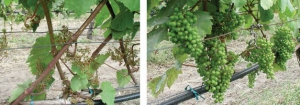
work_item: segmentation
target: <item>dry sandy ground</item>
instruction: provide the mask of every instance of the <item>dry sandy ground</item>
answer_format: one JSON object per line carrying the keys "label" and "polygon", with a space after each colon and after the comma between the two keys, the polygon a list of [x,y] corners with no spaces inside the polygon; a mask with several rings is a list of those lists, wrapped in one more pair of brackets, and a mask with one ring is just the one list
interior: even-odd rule
{"label": "dry sandy ground", "polygon": [[[262,96],[266,94],[259,94],[266,91],[267,91],[287,85],[293,85],[300,84],[300,68],[298,64],[297,60],[294,53],[292,60],[291,58],[287,63],[287,71],[281,71],[275,73],[275,80],[266,79],[266,75],[261,73],[256,79],[254,88],[248,88],[248,77],[246,76],[243,78],[232,82],[224,97],[224,101],[219,105],[232,105],[251,104],[248,100],[256,101],[260,104],[268,104],[268,96]],[[166,87],[163,93],[158,96],[158,98],[154,98],[150,93],[148,88],[148,101],[147,103],[151,105],[155,105],[164,101],[168,99],[177,93],[184,91],[184,89],[188,84],[192,87],[197,87],[201,85],[201,78],[197,72],[197,68],[183,66],[182,71],[183,73],[179,75],[178,79],[176,80],[174,84],[170,89]],[[165,64],[158,65],[154,65],[148,62],[148,75],[148,79],[153,78],[164,73],[168,69],[173,65],[163,65]],[[206,105],[215,104],[211,93],[206,93],[201,95],[206,98],[205,100],[201,99],[198,101],[194,98],[193,98],[179,104],[186,105]],[[245,40],[251,39],[252,37],[241,36],[241,38],[228,44],[228,49],[237,53],[242,52],[246,47]],[[236,72],[240,71],[246,68],[246,63],[241,57],[235,68]],[[188,61],[185,63],[189,64],[196,65],[192,62]],[[258,99],[258,97],[264,97],[264,99]],[[275,93],[278,91],[272,91]],[[280,100],[280,98],[277,99]]]}
{"label": "dry sandy ground", "polygon": [[[4,102],[10,95],[13,90],[18,86],[16,85],[23,82],[28,79],[35,80],[35,77],[31,73],[27,63],[25,63],[31,49],[21,49],[17,50],[10,50],[8,56],[0,61],[0,103]],[[34,43],[35,39],[40,36],[44,36],[45,34],[20,33],[18,34],[8,34],[9,47],[13,48],[18,47],[30,46]],[[113,83],[113,87],[117,88],[119,86],[116,82],[116,70],[107,66],[108,65],[102,65],[98,70],[99,78],[100,82],[109,81]],[[54,29],[61,29],[62,25],[65,25],[69,27],[69,29],[79,28],[82,23],[87,16],[84,16],[80,19],[64,19],[61,17],[55,18],[53,22]],[[62,93],[61,88],[62,90],[62,84],[58,72],[55,72],[54,77],[55,81],[47,92],[47,99],[57,99]],[[99,41],[103,41],[104,37],[102,37],[102,30],[98,29],[93,30],[99,33],[91,40],[86,39],[86,35],[81,36],[78,41],[93,41],[91,42]],[[134,93],[139,91],[139,87],[134,89],[129,89],[117,91],[116,94],[118,96],[126,94]],[[119,66],[119,62],[114,62],[109,58],[104,62],[115,68],[120,69],[127,69],[123,66]],[[92,53],[99,45],[99,42],[94,44],[79,44],[78,48],[84,48],[86,47],[90,48]],[[40,26],[37,30],[37,32],[43,31],[47,31],[46,21],[42,19]],[[114,46],[116,47],[119,45],[116,43],[108,43],[103,49],[100,53],[105,53],[109,48]],[[125,102],[119,104],[126,104],[126,105],[130,104],[134,105],[139,104],[139,98],[131,101]],[[13,24],[13,31],[21,31],[21,27],[23,27],[23,24]],[[66,67],[61,64],[63,68],[70,80],[72,75],[68,72]],[[139,72],[133,74],[139,84]],[[135,84],[132,82],[124,87],[131,87]],[[5,28],[10,30],[10,27],[7,25]],[[88,33],[85,30],[83,33],[84,34]],[[4,23],[1,19],[0,24]],[[1,25],[0,28],[1,29],[4,27]],[[135,38],[139,40],[139,37]],[[110,42],[115,41],[114,39]],[[75,32],[76,30],[71,31]]]}

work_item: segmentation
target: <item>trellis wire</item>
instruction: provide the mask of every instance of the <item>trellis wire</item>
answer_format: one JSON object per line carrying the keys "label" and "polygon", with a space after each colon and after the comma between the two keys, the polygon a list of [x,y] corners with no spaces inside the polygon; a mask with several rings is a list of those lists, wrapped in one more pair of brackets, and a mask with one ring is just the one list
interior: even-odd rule
{"label": "trellis wire", "polygon": [[[30,32],[26,31],[15,31],[7,32],[3,32],[1,31],[0,33],[48,33],[48,31],[32,32],[31,30]],[[70,28],[72,29],[67,29],[70,30],[78,30],[78,28]],[[100,28],[91,28],[94,29],[102,29]],[[88,29],[92,29],[90,28],[85,28],[85,30]],[[52,30],[55,31],[62,31],[60,30]]]}
{"label": "trellis wire", "polygon": [[[252,28],[242,28],[231,32],[230,32],[223,34],[221,34],[217,36],[208,38],[201,40],[201,42],[205,42],[204,41],[213,39],[218,38],[224,36],[230,35],[231,33],[238,32],[244,30],[248,30]],[[162,50],[170,49],[176,47],[180,45],[172,45],[174,46],[170,46],[162,48],[151,50],[147,51],[148,53],[151,52]],[[292,19],[294,20],[290,20],[285,22],[280,22],[272,24],[266,25],[264,26],[269,26],[280,25],[290,22],[295,21],[300,19]]]}
{"label": "trellis wire", "polygon": [[[46,45],[36,46],[38,47],[29,46],[23,47],[9,48],[0,49],[0,51],[9,50],[15,50],[22,49],[37,48],[42,48],[40,49],[54,46],[59,46],[69,44],[76,44],[74,43],[82,44],[86,44],[101,43],[119,43],[119,41],[109,42],[104,42],[100,41],[98,42],[80,42],[66,43],[60,44]],[[125,42],[131,42],[140,41],[138,40],[134,40],[130,41],[122,41]]]}

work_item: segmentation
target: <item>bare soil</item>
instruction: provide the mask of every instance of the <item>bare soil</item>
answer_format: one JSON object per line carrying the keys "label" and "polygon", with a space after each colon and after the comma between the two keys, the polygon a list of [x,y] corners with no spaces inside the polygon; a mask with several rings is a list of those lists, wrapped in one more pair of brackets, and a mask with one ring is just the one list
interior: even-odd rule
{"label": "bare soil", "polygon": [[[250,104],[249,100],[255,101],[259,104],[267,104],[269,96],[262,96],[266,94],[259,94],[266,91],[273,90],[269,93],[278,93],[280,97],[282,91],[274,91],[274,89],[282,87],[286,85],[298,85],[299,87],[300,81],[300,68],[296,58],[295,54],[293,54],[293,58],[287,61],[287,71],[280,71],[275,73],[275,79],[271,80],[266,78],[266,75],[262,73],[257,77],[253,88],[248,88],[248,78],[246,75],[244,78],[233,81],[228,89],[225,94],[224,98],[225,98],[223,102],[217,105],[244,105]],[[147,103],[151,105],[155,105],[165,101],[169,99],[173,96],[181,92],[185,91],[184,89],[188,84],[192,87],[196,87],[201,86],[202,82],[201,78],[197,72],[197,70],[195,67],[191,67],[183,66],[182,70],[182,74],[180,74],[178,78],[170,89],[166,86],[163,93],[156,98],[151,95],[149,89],[147,95],[148,101]],[[253,38],[254,37],[248,36],[241,36],[238,40],[230,42],[226,45],[229,51],[233,51],[238,54],[245,50],[247,46],[245,42]],[[163,65],[165,64],[157,65],[148,62],[148,81],[164,73],[168,69],[173,65]],[[200,98],[197,100],[193,98],[179,104],[186,105],[206,105],[215,104],[211,93],[206,93],[201,95],[206,98],[204,99]],[[247,68],[247,62],[240,58],[240,61],[236,64],[235,69],[236,72],[242,71],[243,69]],[[186,64],[197,65],[192,61],[187,61]],[[280,98],[277,99],[280,101]]]}
{"label": "bare soil", "polygon": [[[32,75],[28,66],[28,63],[25,63],[30,53],[30,48],[22,49],[8,50],[8,55],[0,61],[0,103],[5,102],[9,97],[12,92],[17,86],[17,85],[23,82],[28,79],[35,81],[35,76]],[[109,57],[105,62],[105,63],[113,67],[112,68],[104,64],[98,69],[99,81],[102,82],[108,81],[112,83],[113,87],[117,88],[116,96],[119,96],[134,93],[139,91],[139,88],[127,89],[118,88],[116,77],[116,71],[118,71],[113,68],[120,70],[127,68],[124,66],[119,66],[119,62],[112,61]],[[19,33],[7,34],[9,45],[8,43],[9,48],[13,48],[31,46],[33,45],[36,38],[41,36],[45,36],[47,33],[27,33]],[[54,30],[59,29],[64,25],[71,29],[78,29],[85,20],[88,15],[87,15],[78,19],[74,19],[70,18],[65,19],[61,16],[55,17],[54,15],[53,24]],[[62,94],[62,82],[59,75],[56,70],[54,75],[55,81],[47,92],[47,99],[58,99]],[[87,39],[86,36],[87,30],[85,30],[79,38],[78,41],[87,42],[99,42],[105,39],[102,34],[105,32],[99,29],[94,29],[96,35],[94,35],[92,40]],[[8,23],[6,23],[6,26],[2,25],[3,21],[1,19],[0,24],[1,24],[0,29],[6,28],[8,32],[13,31],[22,31],[22,27],[24,27],[23,23],[19,24],[13,23],[12,28],[13,28],[11,31]],[[87,44],[78,44],[78,48],[91,48],[91,53],[98,47],[100,43],[96,43],[92,44],[91,43]],[[104,53],[110,48],[114,47],[118,47],[120,45],[117,43],[108,43],[102,50],[100,53]],[[42,20],[39,27],[38,26],[37,32],[46,31],[48,30],[45,20]],[[127,104],[135,105],[139,104],[139,99],[135,99],[127,102],[120,103],[120,105],[129,105]],[[68,71],[66,67],[62,63],[61,65],[69,80],[71,79],[72,75]],[[139,71],[134,73],[134,76],[139,84]],[[134,83],[132,82],[124,87],[133,87]],[[109,42],[116,42],[114,39]],[[72,32],[76,33],[76,30],[72,30]],[[139,37],[135,38],[139,40]],[[140,47],[134,47],[138,49]]]}

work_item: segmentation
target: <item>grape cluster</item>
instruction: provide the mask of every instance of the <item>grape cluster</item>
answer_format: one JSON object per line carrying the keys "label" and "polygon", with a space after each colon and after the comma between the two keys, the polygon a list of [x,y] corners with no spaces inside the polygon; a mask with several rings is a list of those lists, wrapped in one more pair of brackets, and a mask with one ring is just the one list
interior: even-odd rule
{"label": "grape cluster", "polygon": [[[233,31],[244,23],[244,18],[233,11],[226,10],[226,12],[225,13],[221,12],[216,12],[212,13],[213,19],[212,21],[214,25],[213,26],[214,33],[212,34],[210,34],[211,37],[223,34],[230,32],[234,32]],[[227,35],[226,38],[229,39],[236,39],[238,38],[238,34],[236,33],[231,33],[231,35]]]}
{"label": "grape cluster", "polygon": [[196,59],[197,66],[198,70],[198,73],[203,77],[202,79],[204,82],[205,87],[206,85],[206,89],[214,94],[212,97],[215,98],[215,102],[217,103],[223,101],[224,97],[224,94],[226,90],[229,86],[231,77],[234,72],[233,67],[238,58],[239,57],[232,52],[228,52],[226,55],[226,51],[225,49],[226,45],[218,39],[211,39],[213,40],[208,40],[204,42],[205,49],[204,47],[203,52],[198,59]]}
{"label": "grape cluster", "polygon": [[293,41],[293,37],[291,33],[291,30],[286,27],[285,27],[278,28],[278,29],[273,37],[274,41],[273,52],[274,52],[276,57],[275,59],[275,63],[279,65],[283,70],[286,70],[286,64],[287,60],[291,58],[294,51],[294,49],[295,45]]}
{"label": "grape cluster", "polygon": [[[267,74],[267,78],[271,78],[272,79],[274,78],[273,67],[273,63],[275,59],[275,56],[273,52],[272,51],[273,44],[266,40],[267,39],[262,38],[258,38],[256,41],[256,44],[252,44],[248,46],[248,49],[249,51],[246,56],[243,56],[246,61],[249,61],[254,63],[258,63],[260,69],[263,73]],[[254,80],[253,78],[252,80]]]}
{"label": "grape cluster", "polygon": [[196,57],[202,53],[202,50],[203,46],[201,42],[201,40],[203,37],[198,34],[197,28],[192,26],[197,20],[196,16],[191,12],[185,9],[183,9],[175,8],[174,12],[170,17],[169,23],[168,21],[166,24],[166,25],[169,29],[168,35],[170,39],[170,41],[179,45],[180,47],[180,49],[184,50],[185,53],[189,54],[193,57]]}
{"label": "grape cluster", "polygon": [[254,86],[255,79],[258,73],[258,71],[256,70],[248,74],[248,87],[253,88]]}

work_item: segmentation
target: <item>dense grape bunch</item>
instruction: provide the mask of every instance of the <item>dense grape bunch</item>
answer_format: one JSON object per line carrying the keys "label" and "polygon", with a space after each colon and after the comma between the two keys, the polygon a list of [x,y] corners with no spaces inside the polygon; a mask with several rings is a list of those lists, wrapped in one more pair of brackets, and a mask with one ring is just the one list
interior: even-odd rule
{"label": "dense grape bunch", "polygon": [[273,37],[274,42],[273,51],[274,52],[276,57],[275,59],[275,63],[278,64],[284,71],[286,68],[286,64],[287,60],[291,58],[294,51],[294,49],[295,45],[293,41],[293,37],[291,33],[291,30],[285,27],[280,27],[282,28],[278,28],[278,29]]}
{"label": "dense grape bunch", "polygon": [[252,44],[248,46],[249,51],[246,56],[245,54],[243,57],[244,57],[246,61],[249,61],[254,63],[258,63],[259,67],[262,72],[267,74],[267,78],[271,78],[272,79],[274,78],[273,67],[273,63],[275,59],[275,56],[273,52],[272,51],[273,44],[266,40],[267,39],[262,38],[258,38],[256,42],[256,44]]}
{"label": "dense grape bunch", "polygon": [[201,39],[203,39],[203,36],[201,36],[198,34],[197,33],[197,28],[191,26],[197,21],[197,19],[195,15],[191,12],[185,9],[183,9],[175,8],[174,13],[170,16],[170,20],[166,24],[169,29],[168,35],[170,39],[170,41],[179,45],[180,47],[180,49],[184,50],[185,53],[190,54],[191,54],[192,57],[196,57],[201,54],[203,46],[201,42]]}
{"label": "dense grape bunch", "polygon": [[[212,13],[213,19],[212,21],[214,25],[213,26],[214,33],[209,35],[210,36],[216,36],[230,32],[234,32],[233,31],[244,23],[244,18],[233,11],[226,10],[225,12],[216,12]],[[237,39],[238,36],[237,33],[233,33],[230,35],[225,36],[229,39]]]}
{"label": "dense grape bunch", "polygon": [[203,52],[196,60],[198,71],[201,77],[202,76],[203,76],[202,80],[203,80],[207,90],[213,93],[213,98],[215,98],[215,103],[223,101],[224,97],[224,94],[226,90],[229,86],[231,77],[233,73],[234,72],[233,67],[235,63],[238,59],[238,56],[231,52],[226,53],[225,47],[226,47],[225,43],[223,43],[218,39],[211,39],[213,40],[208,40],[204,42],[204,47],[205,45]]}

